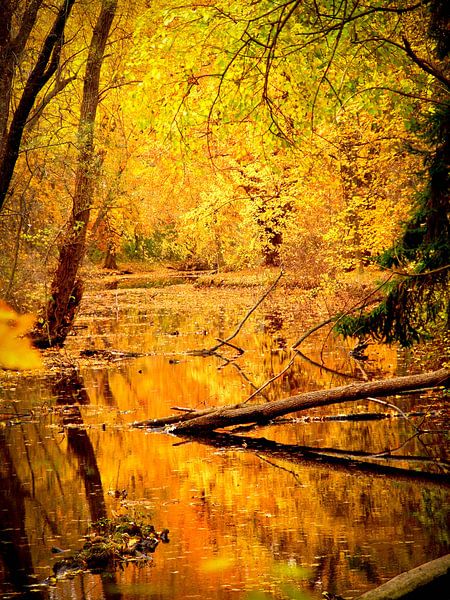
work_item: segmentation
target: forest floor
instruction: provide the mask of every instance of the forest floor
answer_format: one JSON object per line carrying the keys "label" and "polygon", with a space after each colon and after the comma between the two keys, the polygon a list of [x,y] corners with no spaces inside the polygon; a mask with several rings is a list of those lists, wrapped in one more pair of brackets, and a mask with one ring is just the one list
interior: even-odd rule
{"label": "forest floor", "polygon": [[[265,267],[232,271],[191,271],[162,266],[150,266],[145,263],[133,263],[122,263],[120,271],[112,271],[94,267],[87,268],[83,273],[86,291],[120,289],[128,289],[131,298],[133,289],[145,287],[160,290],[157,300],[167,308],[171,308],[170,304],[175,301],[175,306],[197,304],[198,301],[209,303],[209,297],[216,299],[218,295],[225,301],[229,295],[231,304],[235,303],[237,298],[242,297],[248,304],[248,309],[273,284],[280,274],[280,268],[272,267]],[[329,275],[307,275],[291,270],[284,270],[281,278],[264,302],[268,307],[276,299],[277,305],[285,306],[287,311],[294,306],[303,314],[305,309],[313,314],[317,320],[313,325],[337,313],[346,311],[362,302],[370,295],[371,302],[375,302],[381,297],[379,293],[373,294],[373,290],[384,277],[380,270],[368,269],[362,272],[355,271],[341,274],[337,277]],[[177,293],[164,294],[160,291],[176,285]]]}

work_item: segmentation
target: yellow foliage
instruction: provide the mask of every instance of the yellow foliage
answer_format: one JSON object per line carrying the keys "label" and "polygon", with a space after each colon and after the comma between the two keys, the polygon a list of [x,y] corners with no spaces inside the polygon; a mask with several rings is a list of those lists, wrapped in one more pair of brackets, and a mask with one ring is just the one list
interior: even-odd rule
{"label": "yellow foliage", "polygon": [[12,310],[7,304],[0,300],[0,368],[14,370],[31,369],[40,368],[42,364],[41,358],[37,350],[33,349],[29,340],[23,336],[29,331],[33,324],[34,318],[32,315],[19,315]]}

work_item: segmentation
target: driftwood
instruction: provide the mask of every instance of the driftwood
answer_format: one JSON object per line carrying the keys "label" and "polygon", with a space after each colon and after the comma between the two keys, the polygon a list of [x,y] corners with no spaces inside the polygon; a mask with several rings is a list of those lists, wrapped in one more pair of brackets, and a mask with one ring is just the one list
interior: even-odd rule
{"label": "driftwood", "polygon": [[309,392],[289,397],[283,400],[263,404],[253,405],[238,404],[236,405],[185,413],[180,415],[134,423],[136,427],[157,428],[170,426],[170,431],[177,433],[197,433],[210,431],[234,425],[251,423],[266,424],[276,418],[287,414],[312,408],[351,401],[360,400],[371,396],[379,397],[388,396],[407,390],[411,391],[419,388],[439,386],[447,382],[450,376],[450,369],[443,368],[437,371],[416,375],[393,378],[379,381],[356,383],[345,386],[324,390]]}
{"label": "driftwood", "polygon": [[450,554],[421,565],[409,571],[405,572],[390,580],[384,584],[358,597],[358,600],[417,600],[421,598],[425,599],[444,600],[449,598],[450,582]]}
{"label": "driftwood", "polygon": [[116,350],[94,349],[85,349],[80,351],[80,356],[90,358],[101,358],[107,360],[117,360],[135,358],[143,357],[148,355],[148,353],[131,352]]}

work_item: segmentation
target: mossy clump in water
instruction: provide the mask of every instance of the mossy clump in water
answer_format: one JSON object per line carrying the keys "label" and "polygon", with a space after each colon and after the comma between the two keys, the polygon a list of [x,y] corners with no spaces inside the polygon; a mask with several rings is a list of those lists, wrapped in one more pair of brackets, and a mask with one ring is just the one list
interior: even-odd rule
{"label": "mossy clump in water", "polygon": [[163,529],[160,533],[156,532],[154,526],[126,515],[122,515],[113,519],[104,518],[90,525],[90,530],[83,548],[70,557],[58,561],[54,564],[53,569],[56,578],[72,577],[81,572],[89,571],[98,572],[114,569],[128,562],[148,562],[160,541],[164,543],[168,543],[168,529]]}

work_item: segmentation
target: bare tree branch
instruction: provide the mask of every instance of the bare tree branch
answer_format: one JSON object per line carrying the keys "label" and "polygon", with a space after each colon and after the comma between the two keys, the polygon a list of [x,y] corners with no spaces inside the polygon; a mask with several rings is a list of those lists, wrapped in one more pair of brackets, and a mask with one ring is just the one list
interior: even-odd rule
{"label": "bare tree branch", "polygon": [[272,291],[276,286],[283,275],[283,271],[280,272],[276,279],[266,291],[258,300],[254,306],[250,309],[232,334],[223,340],[218,340],[220,343],[210,349],[196,350],[188,352],[189,354],[202,355],[210,355],[216,353],[217,350],[224,345],[228,345],[233,347],[241,353],[245,352],[240,348],[229,343],[241,330],[243,326],[248,319],[258,307],[266,298]]}

